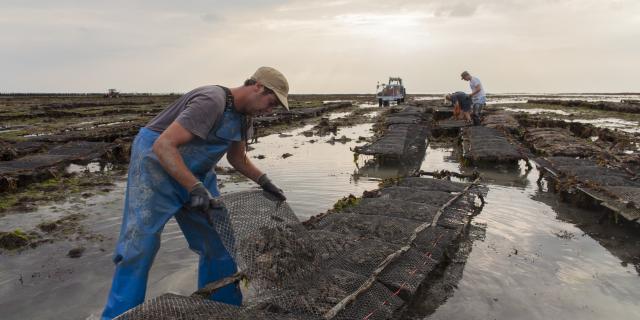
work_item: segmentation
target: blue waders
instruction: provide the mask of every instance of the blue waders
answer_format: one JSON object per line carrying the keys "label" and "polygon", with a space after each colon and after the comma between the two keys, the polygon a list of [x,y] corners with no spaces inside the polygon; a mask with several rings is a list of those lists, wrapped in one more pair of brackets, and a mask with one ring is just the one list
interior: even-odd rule
{"label": "blue waders", "polygon": [[[233,274],[238,270],[232,257],[226,249],[214,228],[209,226],[204,216],[184,209],[183,205],[189,201],[189,192],[167,174],[152,150],[153,144],[161,133],[142,128],[133,142],[121,231],[113,259],[116,266],[111,289],[102,319],[111,319],[144,302],[149,271],[160,245],[160,236],[165,224],[171,217],[175,217],[191,249],[199,254],[198,289],[209,283]],[[209,134],[206,140],[195,137],[193,140],[178,148],[186,165],[214,196],[219,195],[216,175],[213,169],[215,165],[227,151],[233,141],[241,141],[242,135],[244,116],[234,111],[232,100],[227,92],[227,105],[224,112],[224,117]],[[242,304],[242,295],[236,283],[217,290],[210,299],[234,305]]]}

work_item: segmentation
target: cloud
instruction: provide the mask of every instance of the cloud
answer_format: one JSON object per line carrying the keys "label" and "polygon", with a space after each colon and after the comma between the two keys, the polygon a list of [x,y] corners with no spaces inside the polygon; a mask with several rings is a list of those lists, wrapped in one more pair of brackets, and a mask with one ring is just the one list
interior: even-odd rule
{"label": "cloud", "polygon": [[435,16],[446,17],[469,17],[473,16],[476,12],[478,8],[479,4],[475,2],[464,1],[466,2],[451,3],[438,7],[436,7],[435,12]]}
{"label": "cloud", "polygon": [[207,13],[201,15],[202,20],[208,23],[215,23],[219,21],[220,19],[221,18],[217,15],[212,13]]}
{"label": "cloud", "polygon": [[[599,91],[603,86],[615,91],[636,90],[631,75],[640,72],[637,58],[640,52],[640,3],[636,0],[487,0],[483,1],[441,0],[415,0],[396,2],[374,0],[328,1],[313,0],[281,1],[232,1],[188,0],[179,3],[167,0],[92,2],[75,0],[45,1],[5,0],[0,5],[0,44],[0,66],[5,76],[0,78],[0,91],[98,91],[114,86],[123,91],[184,91],[204,83],[234,84],[240,82],[258,66],[267,64],[277,66],[288,75],[294,92],[373,92],[375,81],[394,75],[402,76],[412,92],[445,92],[467,88],[457,75],[465,68],[479,75],[492,92],[519,91]],[[517,69],[521,75],[516,82],[511,75]]]}

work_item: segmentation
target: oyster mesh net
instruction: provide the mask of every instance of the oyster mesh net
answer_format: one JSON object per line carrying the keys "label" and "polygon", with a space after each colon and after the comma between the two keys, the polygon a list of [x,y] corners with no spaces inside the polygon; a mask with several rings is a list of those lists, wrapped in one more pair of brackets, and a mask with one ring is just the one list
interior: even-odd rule
{"label": "oyster mesh net", "polygon": [[358,154],[369,155],[380,157],[398,158],[402,161],[414,161],[416,157],[419,158],[423,155],[426,148],[425,140],[428,133],[428,127],[424,125],[431,115],[425,113],[424,109],[412,106],[407,106],[395,113],[391,113],[386,117],[384,125],[385,129],[384,135],[375,141],[360,147],[356,147],[355,150]]}
{"label": "oyster mesh net", "polygon": [[[154,298],[123,314],[117,319],[388,319],[396,317],[401,308],[416,291],[436,265],[446,259],[445,249],[463,232],[466,217],[473,213],[473,192],[461,197],[451,206],[445,209],[437,224],[420,232],[411,244],[409,240],[415,228],[433,219],[437,210],[433,205],[417,202],[401,205],[399,198],[415,196],[393,186],[378,198],[366,198],[351,211],[328,215],[308,229],[303,226],[288,205],[270,200],[262,191],[249,191],[226,195],[222,198],[231,214],[215,217],[215,226],[225,246],[234,257],[240,271],[249,279],[241,285],[244,298],[242,307],[238,307],[200,298],[168,294]],[[386,258],[409,243],[410,248],[381,271],[370,286],[363,286]],[[437,191],[443,199],[446,194],[451,198],[460,191],[460,186],[449,183],[436,187]],[[326,316],[330,311],[359,289],[358,295],[332,316]],[[412,213],[401,216],[402,209]],[[449,224],[448,219],[459,222]]]}
{"label": "oyster mesh net", "polygon": [[466,128],[462,130],[462,142],[465,159],[473,161],[481,161],[493,163],[496,162],[513,162],[524,158],[517,148],[509,142],[504,133],[497,129],[481,126],[475,126]]}

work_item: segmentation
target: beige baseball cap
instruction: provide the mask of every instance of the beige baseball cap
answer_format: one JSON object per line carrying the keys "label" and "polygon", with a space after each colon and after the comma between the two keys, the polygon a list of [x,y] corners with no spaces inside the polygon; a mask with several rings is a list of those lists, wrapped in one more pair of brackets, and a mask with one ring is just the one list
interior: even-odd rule
{"label": "beige baseball cap", "polygon": [[289,87],[288,82],[283,74],[274,68],[268,67],[262,67],[258,68],[251,78],[252,79],[257,81],[269,89],[275,92],[275,94],[280,103],[285,109],[289,110],[288,101],[288,95]]}

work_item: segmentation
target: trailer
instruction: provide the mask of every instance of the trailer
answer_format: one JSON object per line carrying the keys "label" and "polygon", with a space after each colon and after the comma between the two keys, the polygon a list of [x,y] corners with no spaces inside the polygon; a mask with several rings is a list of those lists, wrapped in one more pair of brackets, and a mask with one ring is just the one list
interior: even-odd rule
{"label": "trailer", "polygon": [[376,95],[377,100],[380,107],[385,106],[389,106],[392,101],[396,102],[397,104],[401,104],[405,102],[406,90],[402,83],[402,79],[398,77],[390,77],[387,84],[382,84],[378,83],[376,90],[377,94]]}

